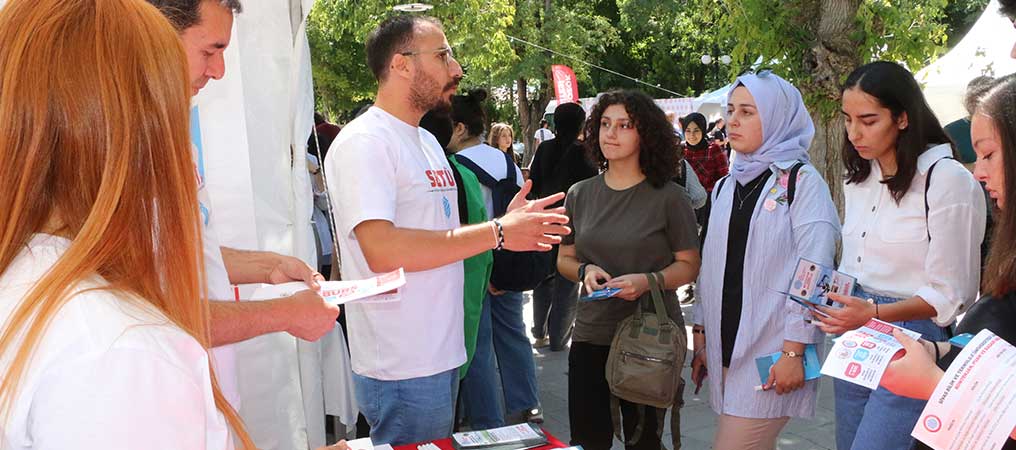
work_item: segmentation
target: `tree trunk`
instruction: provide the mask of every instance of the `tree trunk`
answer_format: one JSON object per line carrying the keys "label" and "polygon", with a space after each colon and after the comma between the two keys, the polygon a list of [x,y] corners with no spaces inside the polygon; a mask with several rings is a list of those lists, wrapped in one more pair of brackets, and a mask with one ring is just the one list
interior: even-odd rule
{"label": "tree trunk", "polygon": [[550,99],[545,89],[542,85],[537,91],[537,97],[531,100],[528,95],[528,81],[524,78],[519,78],[516,82],[516,93],[518,101],[518,109],[520,120],[519,126],[522,134],[521,141],[525,144],[525,148],[523,156],[523,166],[528,167],[531,163],[534,154],[536,150],[534,135],[540,127],[540,123]]}
{"label": "tree trunk", "polygon": [[[805,66],[811,71],[811,79],[801,87],[805,93],[839,102],[841,95],[841,84],[844,77],[861,63],[857,45],[851,38],[856,30],[855,19],[861,0],[818,0],[813,6],[818,7],[818,22],[811,25],[815,28],[816,40],[810,54],[806,55]],[[812,116],[816,129],[816,135],[810,150],[812,162],[828,182],[833,199],[842,217],[843,207],[842,185],[844,170],[841,156],[844,134],[843,120],[838,107],[825,111],[813,109]]]}

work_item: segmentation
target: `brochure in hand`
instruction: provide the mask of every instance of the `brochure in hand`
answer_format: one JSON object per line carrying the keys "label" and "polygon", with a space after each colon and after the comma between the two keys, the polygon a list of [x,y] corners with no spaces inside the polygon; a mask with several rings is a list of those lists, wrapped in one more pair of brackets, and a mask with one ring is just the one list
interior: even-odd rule
{"label": "brochure in hand", "polygon": [[796,302],[809,309],[818,311],[813,305],[820,305],[828,307],[841,307],[840,304],[828,299],[827,294],[832,293],[850,295],[856,285],[856,278],[804,258],[800,258],[787,294]]}
{"label": "brochure in hand", "polygon": [[[406,283],[405,271],[401,268],[392,272],[361,280],[323,281],[319,282],[321,287],[319,294],[328,302],[339,305],[351,302],[370,303],[386,303],[398,301],[399,296],[386,294],[395,292]],[[276,285],[264,284],[233,285],[235,300],[260,300],[287,297],[309,288],[304,282],[291,282]]]}
{"label": "brochure in hand", "polygon": [[921,339],[920,333],[890,324],[873,318],[864,326],[845,333],[839,338],[834,340],[834,344],[821,369],[821,373],[871,389],[876,389],[881,378],[892,358],[903,347],[893,335],[893,330],[898,329],[914,339]]}
{"label": "brochure in hand", "polygon": [[605,299],[612,297],[622,290],[618,288],[604,288],[606,289],[597,290],[585,296],[580,297],[579,300],[584,301],[591,301]]}
{"label": "brochure in hand", "polygon": [[[805,380],[807,381],[817,379],[821,377],[821,362],[818,355],[816,344],[808,344],[805,348],[803,359]],[[756,358],[756,363],[758,371],[760,377],[761,385],[765,385],[768,380],[771,367],[782,357],[782,352],[777,352],[772,354]]]}
{"label": "brochure in hand", "polygon": [[524,423],[493,429],[456,433],[452,437],[453,447],[457,450],[510,450],[537,447],[548,444],[546,436],[538,426],[530,423]]}

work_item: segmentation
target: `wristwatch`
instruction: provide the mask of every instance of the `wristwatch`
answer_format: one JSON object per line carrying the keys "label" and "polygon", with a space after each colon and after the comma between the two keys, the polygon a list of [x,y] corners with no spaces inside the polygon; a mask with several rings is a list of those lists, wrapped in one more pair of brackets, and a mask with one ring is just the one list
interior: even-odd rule
{"label": "wristwatch", "polygon": [[783,356],[785,356],[789,358],[798,358],[803,357],[803,354],[792,351],[782,351]]}

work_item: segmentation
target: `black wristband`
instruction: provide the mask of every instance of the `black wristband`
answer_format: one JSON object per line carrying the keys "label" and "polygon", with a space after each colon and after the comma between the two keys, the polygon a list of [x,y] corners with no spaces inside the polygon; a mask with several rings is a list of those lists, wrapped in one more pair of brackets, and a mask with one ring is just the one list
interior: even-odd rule
{"label": "black wristband", "polygon": [[588,263],[581,263],[578,270],[578,281],[580,282],[584,282],[585,275],[587,266],[590,264]]}

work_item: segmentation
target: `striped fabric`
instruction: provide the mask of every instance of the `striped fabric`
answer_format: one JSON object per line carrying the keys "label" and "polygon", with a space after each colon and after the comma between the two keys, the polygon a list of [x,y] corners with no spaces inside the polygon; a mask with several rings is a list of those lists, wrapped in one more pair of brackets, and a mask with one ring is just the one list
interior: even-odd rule
{"label": "striped fabric", "polygon": [[796,161],[785,161],[771,165],[775,176],[770,177],[754,209],[746,250],[742,313],[731,363],[725,383],[721,382],[722,365],[720,328],[723,280],[725,270],[729,225],[736,181],[729,177],[713,193],[713,204],[697,289],[698,299],[694,309],[694,322],[705,327],[711,406],[718,413],[750,418],[813,417],[816,401],[817,381],[807,382],[804,388],[782,396],[772,391],[757,391],[753,388],[761,384],[754,358],[782,350],[784,340],[806,343],[823,343],[823,332],[805,322],[805,310],[780,293],[788,290],[798,259],[803,257],[833,268],[836,243],[840,235],[839,218],[825,181],[812,165],[803,166],[798,175],[795,198],[791,208],[786,200],[787,174]]}

